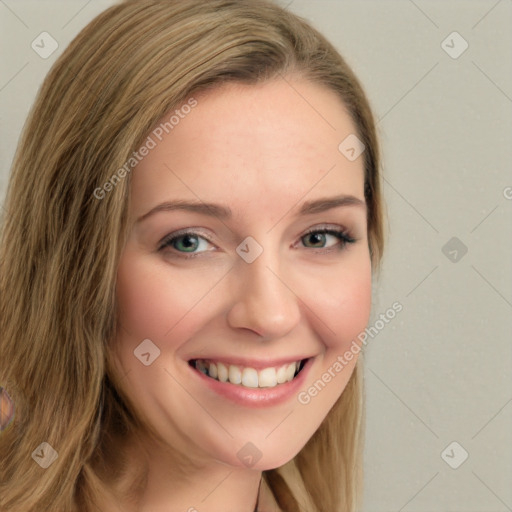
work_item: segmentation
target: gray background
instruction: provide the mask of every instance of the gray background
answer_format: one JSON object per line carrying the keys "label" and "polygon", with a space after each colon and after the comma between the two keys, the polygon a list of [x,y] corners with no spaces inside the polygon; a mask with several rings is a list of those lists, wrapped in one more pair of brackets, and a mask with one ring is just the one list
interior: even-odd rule
{"label": "gray background", "polygon": [[[383,149],[384,189],[389,219],[389,236],[380,279],[375,282],[372,323],[397,300],[404,309],[369,341],[366,350],[367,436],[364,512],[402,511],[406,512],[455,511],[495,512],[512,511],[512,361],[511,338],[512,311],[511,228],[512,196],[511,152],[512,114],[512,1],[407,1],[283,0],[282,4],[311,21],[332,40],[363,82],[377,117]],[[52,1],[0,0],[1,67],[0,76],[0,202],[4,197],[11,161],[21,128],[45,74],[66,45],[97,14],[114,2],[106,0]],[[60,46],[51,56],[44,60],[30,46],[42,31],[48,31]],[[469,46],[459,57],[452,58],[463,49],[464,39]],[[463,39],[449,35],[456,31]],[[461,465],[465,451],[469,456]]]}

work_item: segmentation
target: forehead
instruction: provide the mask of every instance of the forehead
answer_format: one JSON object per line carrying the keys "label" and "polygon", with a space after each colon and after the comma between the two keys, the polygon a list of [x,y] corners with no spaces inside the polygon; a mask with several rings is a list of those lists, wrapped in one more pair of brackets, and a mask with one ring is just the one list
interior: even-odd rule
{"label": "forehead", "polygon": [[[161,136],[162,141],[152,135],[156,145],[134,170],[132,178],[132,215],[139,216],[159,202],[175,199],[191,199],[227,203],[234,212],[248,212],[253,205],[256,211],[285,210],[301,198],[308,199],[341,193],[354,195],[363,199],[364,181],[363,155],[351,162],[339,151],[338,146],[348,135],[356,133],[356,129],[342,102],[335,93],[323,86],[304,81],[281,78],[258,85],[229,84],[194,96],[197,103],[193,108],[180,110]],[[172,112],[161,118],[161,123],[169,122]]]}

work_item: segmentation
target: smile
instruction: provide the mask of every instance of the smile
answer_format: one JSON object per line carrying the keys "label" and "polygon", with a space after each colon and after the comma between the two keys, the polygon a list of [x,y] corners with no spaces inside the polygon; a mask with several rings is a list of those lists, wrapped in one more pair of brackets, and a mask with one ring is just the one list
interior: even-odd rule
{"label": "smile", "polygon": [[299,360],[295,362],[262,368],[258,370],[252,367],[218,362],[206,359],[195,359],[188,362],[190,365],[198,371],[210,378],[223,383],[229,383],[237,386],[249,388],[273,388],[294,380],[301,371],[308,359]]}

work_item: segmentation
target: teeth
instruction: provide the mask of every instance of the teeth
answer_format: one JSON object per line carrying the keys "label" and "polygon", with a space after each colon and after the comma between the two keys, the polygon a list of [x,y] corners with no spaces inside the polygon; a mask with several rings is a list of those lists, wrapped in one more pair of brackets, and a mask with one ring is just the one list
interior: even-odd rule
{"label": "teeth", "polygon": [[259,371],[259,387],[273,387],[277,385],[277,379],[276,372],[275,368],[267,368]]}
{"label": "teeth", "polygon": [[242,374],[242,385],[248,387],[254,388],[258,387],[259,381],[258,377],[258,373],[255,369],[251,368],[244,368]]}
{"label": "teeth", "polygon": [[281,366],[278,370],[276,374],[278,384],[282,384],[282,383],[286,382],[286,366]]}
{"label": "teeth", "polygon": [[224,364],[222,363],[217,363],[217,370],[218,374],[217,377],[219,381],[223,382],[227,382],[228,380],[228,370]]}
{"label": "teeth", "polygon": [[299,364],[300,363],[297,363],[289,365],[286,368],[286,374],[285,372],[286,377],[286,381],[291,381],[293,378],[295,374],[297,368],[297,364]]}
{"label": "teeth", "polygon": [[217,368],[216,364],[210,362],[209,367],[209,375],[214,378],[217,378],[218,376]]}
{"label": "teeth", "polygon": [[253,368],[249,367],[242,368],[235,365],[226,365],[222,363],[215,363],[211,361],[201,360],[194,360],[195,368],[208,376],[221,382],[228,382],[250,388],[270,388],[293,380],[300,367],[300,361],[276,367],[265,368],[259,371]]}
{"label": "teeth", "polygon": [[229,381],[234,384],[241,384],[241,378],[242,378],[240,369],[236,366],[232,365],[229,366],[228,377]]}

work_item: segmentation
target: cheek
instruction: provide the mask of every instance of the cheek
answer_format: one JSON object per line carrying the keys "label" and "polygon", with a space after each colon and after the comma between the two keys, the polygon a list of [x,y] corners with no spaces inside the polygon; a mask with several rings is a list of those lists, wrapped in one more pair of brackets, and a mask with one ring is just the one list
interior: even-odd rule
{"label": "cheek", "polygon": [[346,265],[340,265],[336,268],[330,268],[327,274],[317,280],[318,285],[309,287],[302,295],[304,302],[313,313],[310,318],[314,323],[315,330],[321,334],[323,344],[326,350],[342,353],[367,325],[370,316],[372,284],[371,265],[369,258],[364,253],[359,255],[354,254],[353,261],[348,261]]}
{"label": "cheek", "polygon": [[371,307],[371,271],[349,276],[337,292],[337,299],[330,307],[329,312],[332,319],[333,330],[338,334],[335,338],[337,340],[336,345],[345,345],[355,338],[367,325],[369,319]]}
{"label": "cheek", "polygon": [[[369,321],[371,306],[372,276],[370,260],[362,253],[360,258],[354,258],[350,265],[342,265],[336,270],[330,269],[330,279],[324,279],[325,287],[316,289],[316,294],[308,294],[306,303],[313,313],[310,318],[316,318],[313,328],[320,337],[322,350],[307,380],[297,396],[299,411],[303,416],[303,442],[305,443],[330,411],[345,389],[354,370],[360,352],[354,348],[353,342],[360,346],[357,336],[364,331]],[[287,434],[292,435],[291,429]]]}
{"label": "cheek", "polygon": [[169,267],[164,263],[155,264],[150,258],[142,258],[134,253],[125,252],[118,268],[117,297],[119,314],[118,319],[120,325],[125,334],[136,340],[149,338],[162,348],[173,340],[180,339],[176,334],[182,329],[187,322],[181,321],[194,316],[194,307],[205,292],[202,279],[190,279],[190,275],[185,272],[174,272],[171,277]]}

